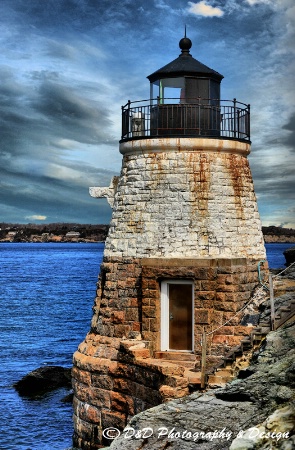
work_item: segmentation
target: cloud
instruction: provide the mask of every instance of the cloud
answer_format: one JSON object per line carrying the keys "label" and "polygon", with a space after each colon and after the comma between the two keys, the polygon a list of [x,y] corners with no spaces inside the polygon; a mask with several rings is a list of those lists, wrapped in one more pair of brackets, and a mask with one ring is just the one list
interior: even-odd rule
{"label": "cloud", "polygon": [[290,221],[291,212],[286,212],[293,202],[292,163],[295,132],[293,86],[294,62],[294,31],[295,9],[293,0],[156,0],[152,2],[128,0],[110,2],[106,0],[29,0],[1,0],[0,113],[1,146],[0,151],[0,214],[10,221],[21,222],[27,217],[45,216],[47,221],[82,221],[91,223],[108,222],[111,210],[104,199],[92,199],[88,193],[88,186],[108,186],[113,175],[118,174],[121,164],[121,156],[118,150],[121,128],[121,107],[128,99],[132,101],[148,97],[148,83],[145,76],[174,59],[179,52],[178,45],[186,22],[193,45],[192,56],[226,76],[222,86],[222,98],[234,98],[251,104],[251,128],[253,173],[256,190],[262,206],[263,217],[277,217],[277,223]]}
{"label": "cloud", "polygon": [[289,131],[290,132],[288,136],[285,138],[283,142],[288,146],[292,147],[293,151],[295,151],[295,111],[291,116],[288,123],[282,127],[284,129]]}
{"label": "cloud", "polygon": [[46,220],[47,216],[39,215],[32,215],[30,216],[26,216],[25,219],[30,220],[35,220],[42,221]]}
{"label": "cloud", "polygon": [[258,4],[270,4],[270,0],[246,0],[247,3],[251,6]]}
{"label": "cloud", "polygon": [[189,13],[199,16],[208,17],[222,17],[224,13],[220,8],[216,7],[212,7],[212,6],[208,4],[203,0],[198,3],[188,2],[190,6],[188,10]]}
{"label": "cloud", "polygon": [[33,105],[36,111],[42,114],[46,120],[52,123],[56,127],[54,133],[56,137],[68,139],[72,139],[78,142],[92,144],[96,144],[99,142],[107,142],[110,138],[109,129],[111,125],[110,113],[107,105],[102,104],[98,101],[94,102],[81,96],[73,89],[68,86],[48,81],[46,81],[40,86],[38,98]]}
{"label": "cloud", "polygon": [[[84,81],[85,90],[73,83],[65,85],[65,76],[53,72],[43,71],[39,77],[35,70],[32,77],[30,71],[20,85],[17,74],[2,68],[3,82],[0,88],[0,123],[1,131],[0,172],[0,213],[14,222],[36,221],[40,220],[48,222],[58,221],[60,216],[65,221],[108,223],[110,217],[110,210],[108,206],[94,201],[88,194],[88,185],[108,185],[114,172],[101,168],[108,166],[108,162],[113,154],[109,112],[105,102],[101,100],[96,91],[103,90],[99,83],[95,83],[95,90],[90,79],[90,95],[87,89],[87,80]],[[79,207],[73,208],[73,197]],[[97,220],[93,219],[97,207]],[[83,216],[79,211],[80,207],[83,211]]]}
{"label": "cloud", "polygon": [[63,60],[74,60],[78,55],[78,51],[71,45],[56,41],[57,40],[49,40],[48,43],[48,49],[47,56],[54,58],[60,58]]}
{"label": "cloud", "polygon": [[171,7],[168,5],[162,0],[157,0],[155,3],[155,7],[161,9],[169,11],[171,11]]}

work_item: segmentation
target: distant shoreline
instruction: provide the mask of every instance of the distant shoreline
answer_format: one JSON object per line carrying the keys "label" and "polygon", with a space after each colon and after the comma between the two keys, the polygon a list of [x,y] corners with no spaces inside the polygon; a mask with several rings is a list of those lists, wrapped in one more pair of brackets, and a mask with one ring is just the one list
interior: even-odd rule
{"label": "distant shoreline", "polygon": [[105,243],[105,241],[85,240],[76,240],[78,241],[72,240],[62,240],[56,241],[52,240],[44,241],[32,241],[28,240],[24,241],[16,241],[4,240],[0,240],[0,245],[3,244],[7,244],[11,243],[16,244],[23,244],[27,243],[38,244],[42,243],[43,244],[57,243],[58,244],[72,243],[75,244],[79,243],[83,244],[92,244]]}
{"label": "distant shoreline", "polygon": [[266,244],[274,243],[287,244],[294,244],[295,246],[295,238],[283,239],[279,239],[275,236],[264,236],[264,240]]}
{"label": "distant shoreline", "polygon": [[[83,240],[50,240],[44,241],[38,240],[40,241],[30,240],[18,241],[4,240],[0,240],[0,243],[105,243],[105,240],[85,240],[81,239]],[[291,240],[277,240],[275,236],[273,239],[271,237],[264,241],[268,244],[271,243],[277,243],[286,244],[290,243],[291,244],[295,244],[295,239]]]}
{"label": "distant shoreline", "polygon": [[0,243],[3,242],[10,243],[8,242],[33,243],[68,243],[93,243],[104,242],[106,238],[109,226],[105,225],[80,224],[76,223],[63,223],[41,224],[18,224],[0,223]]}
{"label": "distant shoreline", "polygon": [[[71,223],[33,224],[12,224],[2,222],[0,225],[0,243],[50,243],[101,243],[105,242],[109,227],[109,225],[102,224],[98,225]],[[295,230],[281,227],[270,226],[262,228],[265,243],[295,244]]]}

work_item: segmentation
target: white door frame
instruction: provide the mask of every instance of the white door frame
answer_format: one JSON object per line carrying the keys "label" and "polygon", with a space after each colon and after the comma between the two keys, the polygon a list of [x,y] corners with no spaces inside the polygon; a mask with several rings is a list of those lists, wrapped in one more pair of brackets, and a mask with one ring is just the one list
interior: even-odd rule
{"label": "white door frame", "polygon": [[[169,344],[169,322],[170,324],[169,315],[169,284],[188,284],[194,286],[194,282],[192,280],[170,279],[161,282],[161,331],[160,335],[161,337],[161,351],[170,351]],[[192,350],[183,350],[183,352],[192,352],[194,349],[194,287],[192,290]],[[182,350],[177,350],[171,349],[171,351],[180,351]]]}

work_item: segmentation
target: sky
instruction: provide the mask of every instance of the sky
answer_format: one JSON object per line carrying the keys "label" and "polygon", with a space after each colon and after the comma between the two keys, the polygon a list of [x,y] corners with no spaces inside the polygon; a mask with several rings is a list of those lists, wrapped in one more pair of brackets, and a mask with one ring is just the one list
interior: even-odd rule
{"label": "sky", "polygon": [[68,222],[101,224],[110,222],[111,209],[105,199],[91,198],[87,189],[91,186],[109,186],[112,177],[119,174],[122,161],[118,143],[121,136],[121,106],[127,102],[149,98],[149,84],[147,76],[179,56],[180,50],[178,44],[187,26],[187,35],[192,41],[191,56],[225,76],[221,85],[221,99],[236,99],[251,105],[251,131],[252,151],[249,157],[262,225],[274,225],[295,228],[295,96],[294,92],[295,54],[294,36],[295,8],[294,0],[205,0],[197,2],[182,0],[0,0],[0,171],[0,222],[21,223],[39,223]]}

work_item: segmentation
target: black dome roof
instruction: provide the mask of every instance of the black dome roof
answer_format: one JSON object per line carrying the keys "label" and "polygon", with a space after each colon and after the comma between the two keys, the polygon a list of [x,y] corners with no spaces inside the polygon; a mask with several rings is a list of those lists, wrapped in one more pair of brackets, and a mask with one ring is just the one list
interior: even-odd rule
{"label": "black dome roof", "polygon": [[182,51],[178,58],[169,63],[153,73],[147,77],[151,83],[162,78],[168,78],[172,77],[190,75],[190,76],[201,77],[207,76],[220,82],[224,76],[219,73],[208,67],[197,60],[193,58],[189,51],[192,46],[191,40],[185,36],[185,37],[180,40],[179,45]]}

